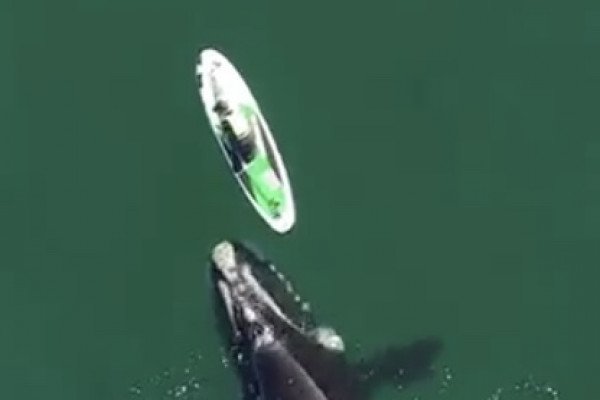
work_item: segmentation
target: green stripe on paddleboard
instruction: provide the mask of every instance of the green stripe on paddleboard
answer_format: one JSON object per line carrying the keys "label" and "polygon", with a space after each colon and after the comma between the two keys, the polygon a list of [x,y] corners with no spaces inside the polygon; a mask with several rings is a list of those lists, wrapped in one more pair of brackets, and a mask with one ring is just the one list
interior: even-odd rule
{"label": "green stripe on paddleboard", "polygon": [[240,107],[240,109],[245,118],[249,119],[256,114],[254,110],[250,105],[246,104],[241,104]]}
{"label": "green stripe on paddleboard", "polygon": [[268,180],[268,173],[275,174],[270,165],[268,159],[265,155],[257,155],[253,161],[247,166],[246,171],[248,175],[252,192],[259,205],[267,212],[273,216],[278,215],[284,204],[284,196],[283,187],[279,184],[275,187]]}

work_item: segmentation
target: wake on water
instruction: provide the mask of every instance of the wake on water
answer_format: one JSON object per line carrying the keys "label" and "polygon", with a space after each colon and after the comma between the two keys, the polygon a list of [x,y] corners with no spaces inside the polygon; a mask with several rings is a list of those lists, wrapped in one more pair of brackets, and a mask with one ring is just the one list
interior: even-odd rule
{"label": "wake on water", "polygon": [[[223,398],[223,375],[228,368],[230,363],[226,350],[222,348],[217,358],[213,351],[212,358],[203,356],[200,352],[191,352],[183,365],[165,369],[152,376],[139,381],[129,387],[128,394],[130,400],[193,400]],[[491,390],[487,397],[473,400],[560,400],[559,391],[549,383],[537,380],[532,374],[523,378],[515,380],[512,384],[501,385]],[[401,395],[397,399],[420,400],[441,400],[445,398],[452,398],[452,387],[455,380],[455,373],[448,365],[434,370],[436,379],[422,384],[419,395],[416,388],[406,389],[400,386],[393,389]]]}

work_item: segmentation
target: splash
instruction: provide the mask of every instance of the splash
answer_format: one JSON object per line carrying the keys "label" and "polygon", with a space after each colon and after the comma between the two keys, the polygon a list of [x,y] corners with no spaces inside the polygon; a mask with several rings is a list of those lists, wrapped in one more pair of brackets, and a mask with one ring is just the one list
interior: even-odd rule
{"label": "splash", "polygon": [[205,371],[208,366],[204,361],[202,354],[198,352],[191,352],[188,357],[186,365],[181,368],[169,368],[164,370],[149,378],[131,385],[128,389],[129,400],[134,400],[195,400],[207,397],[204,391],[210,381],[202,376],[202,371]]}
{"label": "splash", "polygon": [[454,378],[454,374],[449,366],[445,366],[442,368],[441,375],[441,380],[439,385],[438,392],[439,394],[443,394],[447,392],[451,387]]}
{"label": "splash", "polygon": [[[536,379],[531,373],[527,377],[516,380],[513,384],[500,386],[494,389],[488,396],[483,399],[472,399],[475,400],[559,400],[561,399],[559,390],[553,385],[546,381]],[[416,390],[407,388],[399,384],[394,386],[395,392],[404,392],[404,398],[412,400],[435,400],[443,398],[455,398],[456,393],[453,393],[452,388],[455,378],[455,374],[453,370],[450,366],[445,365],[440,368],[432,368],[432,372],[437,378],[436,390],[423,388]],[[354,344],[355,350],[360,350],[360,345]],[[405,372],[399,369],[398,373],[400,377]]]}
{"label": "splash", "polygon": [[538,382],[531,374],[527,378],[519,380],[514,384],[510,386],[497,388],[486,400],[501,400],[524,399],[555,400],[560,400],[559,391],[549,383],[545,382]]}
{"label": "splash", "polygon": [[[484,400],[560,400],[559,390],[551,384],[545,381],[539,381],[531,374],[524,378],[517,380],[513,384],[500,386],[493,390]],[[424,400],[452,396],[452,384],[455,378],[453,370],[448,366],[443,366],[440,371],[437,393],[429,396],[422,394],[414,396],[413,399]],[[399,386],[398,390],[404,389]]]}

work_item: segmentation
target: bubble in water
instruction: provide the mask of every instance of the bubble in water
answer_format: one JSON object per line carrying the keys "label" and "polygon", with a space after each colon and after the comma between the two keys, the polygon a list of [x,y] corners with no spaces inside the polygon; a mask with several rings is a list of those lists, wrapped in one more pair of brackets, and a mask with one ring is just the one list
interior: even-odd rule
{"label": "bubble in water", "polygon": [[141,393],[141,387],[137,385],[136,385],[129,387],[129,393],[133,395],[140,395]]}
{"label": "bubble in water", "polygon": [[506,389],[502,387],[498,388],[487,400],[501,400],[502,394],[519,394],[518,397],[530,399],[531,398],[549,400],[560,400],[558,390],[546,383],[539,383],[530,375],[525,379],[521,379]]}
{"label": "bubble in water", "polygon": [[160,377],[159,375],[155,375],[149,379],[149,382],[153,385],[157,385],[160,381]]}
{"label": "bubble in water", "polygon": [[488,400],[499,400],[502,392],[502,388],[497,388],[493,394],[489,397],[488,396]]}
{"label": "bubble in water", "polygon": [[444,366],[442,370],[442,385],[445,389],[449,388],[454,378],[452,370],[448,366]]}
{"label": "bubble in water", "polygon": [[227,368],[229,367],[229,361],[226,355],[221,355],[221,362],[224,367]]}
{"label": "bubble in water", "polygon": [[177,387],[176,386],[174,396],[177,398],[183,396],[188,390],[187,386],[186,385],[182,385]]}
{"label": "bubble in water", "polygon": [[200,390],[202,386],[201,385],[200,381],[196,378],[192,378],[188,383],[191,388],[195,390]]}
{"label": "bubble in water", "polygon": [[195,352],[190,352],[188,359],[190,364],[195,364],[196,362],[201,361],[203,357],[202,356],[200,353],[196,354]]}
{"label": "bubble in water", "polygon": [[198,361],[203,359],[202,355],[196,351],[187,352],[182,366],[164,368],[155,374],[132,383],[126,390],[131,400],[137,399],[152,400],[191,400],[198,399],[200,395],[199,391],[207,385],[203,382],[207,379],[197,376],[196,369],[203,370]]}
{"label": "bubble in water", "polygon": [[447,366],[446,365],[443,369],[443,373],[444,377],[443,376],[444,381],[448,382],[452,381],[453,377],[453,375],[451,369]]}

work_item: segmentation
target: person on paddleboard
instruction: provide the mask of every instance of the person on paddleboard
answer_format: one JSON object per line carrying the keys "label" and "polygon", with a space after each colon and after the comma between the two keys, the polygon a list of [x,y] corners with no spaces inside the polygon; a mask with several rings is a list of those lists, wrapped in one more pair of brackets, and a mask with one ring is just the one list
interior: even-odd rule
{"label": "person on paddleboard", "polygon": [[[236,110],[231,107],[227,101],[223,99],[219,99],[216,103],[213,109],[218,115],[221,121],[221,126],[233,153],[240,158],[233,161],[235,171],[241,171],[242,167],[238,159],[243,160],[246,164],[250,164],[255,158],[257,151],[255,139],[255,132],[250,123],[250,118],[254,117],[251,109],[242,105]],[[276,179],[273,174],[274,180],[265,180],[265,176],[260,172],[258,176],[253,173],[256,169],[249,167],[247,171],[253,181],[257,185],[255,189],[262,193],[261,195],[266,206],[273,217],[280,217],[280,212],[281,200],[278,196],[273,194],[273,187],[278,186],[278,182],[274,183]],[[256,167],[259,164],[252,164]]]}
{"label": "person on paddleboard", "polygon": [[254,134],[253,130],[249,123],[248,119],[240,112],[234,112],[226,100],[220,99],[215,103],[214,110],[219,116],[223,130],[227,136],[229,143],[232,147],[234,152],[241,157],[244,162],[248,163],[253,159],[256,152],[256,148]]}

